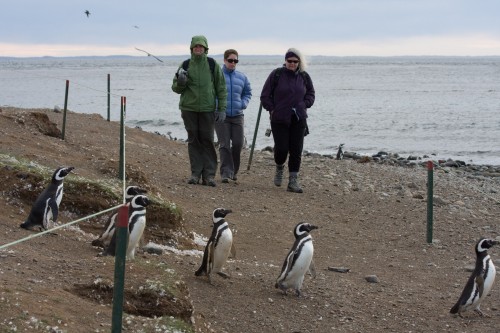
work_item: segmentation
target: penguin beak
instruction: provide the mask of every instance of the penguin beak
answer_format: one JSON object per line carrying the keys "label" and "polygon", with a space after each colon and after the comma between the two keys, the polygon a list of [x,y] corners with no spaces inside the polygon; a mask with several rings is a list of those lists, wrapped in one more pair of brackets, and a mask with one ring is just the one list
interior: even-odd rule
{"label": "penguin beak", "polygon": [[320,228],[319,227],[314,225],[310,225],[309,230],[310,231],[316,229]]}
{"label": "penguin beak", "polygon": [[232,210],[230,209],[225,209],[224,213],[225,211],[225,215],[226,214],[232,213]]}

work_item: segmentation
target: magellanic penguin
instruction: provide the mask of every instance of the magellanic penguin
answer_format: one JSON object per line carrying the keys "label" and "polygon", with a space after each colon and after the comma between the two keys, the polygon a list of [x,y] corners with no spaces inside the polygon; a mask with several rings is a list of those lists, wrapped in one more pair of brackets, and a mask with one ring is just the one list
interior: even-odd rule
{"label": "magellanic penguin", "polygon": [[[110,216],[104,228],[104,230],[98,238],[92,241],[92,246],[98,246],[104,248],[108,246],[115,231],[115,225],[116,219],[118,215],[118,212],[116,212]],[[125,202],[128,203],[131,201],[134,196],[147,193],[147,190],[143,189],[138,186],[128,186],[125,191]]]}
{"label": "magellanic penguin", "polygon": [[297,296],[301,296],[301,289],[305,274],[309,270],[314,279],[316,277],[313,259],[314,248],[311,235],[308,233],[319,227],[306,223],[298,223],[294,229],[295,241],[285,260],[280,274],[275,283],[275,287],[281,289],[285,295],[288,289],[295,289]]}
{"label": "magellanic penguin", "polygon": [[[127,254],[126,252],[127,259],[135,260],[135,251],[143,234],[146,224],[146,207],[152,202],[144,195],[135,195],[129,204],[128,215],[128,237]],[[106,255],[115,255],[116,251],[116,231],[112,237],[110,242],[103,254]]]}
{"label": "magellanic penguin", "polygon": [[475,247],[476,259],[475,269],[469,278],[461,295],[456,304],[451,308],[450,313],[457,314],[462,318],[462,313],[470,309],[482,316],[484,316],[480,309],[480,304],[489,293],[493,285],[495,279],[496,271],[495,267],[487,251],[490,248],[494,245],[498,244],[499,242],[491,239],[481,238],[477,243]]}
{"label": "magellanic penguin", "polygon": [[229,276],[222,272],[222,268],[231,252],[234,258],[236,254],[233,242],[233,236],[227,221],[225,219],[226,215],[232,212],[230,209],[218,208],[213,211],[213,226],[212,233],[206,245],[201,265],[195,273],[196,276],[207,275],[207,276],[211,284],[211,273],[214,272],[225,278],[229,278]]}
{"label": "magellanic penguin", "polygon": [[343,148],[344,144],[343,143],[339,145],[336,157],[337,160],[343,160],[344,156],[344,153]]}
{"label": "magellanic penguin", "polygon": [[44,229],[46,230],[52,227],[57,221],[59,210],[59,206],[62,200],[63,194],[63,183],[64,179],[75,167],[58,167],[52,175],[51,182],[48,186],[37,198],[33,205],[27,220],[19,226],[26,229],[30,229],[34,226],[38,226],[40,230]]}

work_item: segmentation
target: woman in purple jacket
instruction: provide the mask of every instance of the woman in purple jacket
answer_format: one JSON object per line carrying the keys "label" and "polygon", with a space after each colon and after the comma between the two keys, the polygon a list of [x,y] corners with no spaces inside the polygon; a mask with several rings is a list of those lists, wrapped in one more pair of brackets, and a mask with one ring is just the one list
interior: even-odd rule
{"label": "woman in purple jacket", "polygon": [[315,91],[310,77],[305,70],[306,66],[305,59],[299,50],[290,47],[285,56],[286,63],[280,68],[273,70],[264,84],[260,98],[263,106],[270,114],[271,127],[274,140],[274,158],[276,165],[276,171],[274,181],[275,186],[282,186],[285,163],[288,157],[289,182],[286,191],[297,193],[303,193],[298,181],[298,174],[300,169],[304,138],[307,127],[307,109],[313,105],[315,100]]}
{"label": "woman in purple jacket", "polygon": [[236,69],[236,65],[239,61],[237,51],[233,49],[229,49],[224,52],[224,63],[222,70],[225,78],[227,93],[227,98],[226,117],[223,123],[216,123],[215,128],[218,139],[221,164],[220,171],[222,183],[228,183],[230,178],[236,182],[238,173],[240,166],[240,157],[244,142],[244,111],[247,107],[252,96],[252,92],[249,80],[246,75]]}

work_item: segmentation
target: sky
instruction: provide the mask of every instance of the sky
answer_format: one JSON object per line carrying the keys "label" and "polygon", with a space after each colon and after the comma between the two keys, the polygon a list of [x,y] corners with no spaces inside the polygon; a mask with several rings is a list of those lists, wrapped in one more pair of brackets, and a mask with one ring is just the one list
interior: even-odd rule
{"label": "sky", "polygon": [[[248,0],[198,0],[141,0],[2,0],[0,7],[0,55],[8,57],[142,55],[134,48],[139,48],[158,56],[188,55],[191,36],[203,34],[208,38],[209,54],[220,54],[230,47],[242,54],[255,55],[283,55],[289,47],[295,47],[308,55],[343,56],[405,56],[410,55],[475,56],[500,55],[500,0]],[[86,9],[91,13],[87,18]]]}

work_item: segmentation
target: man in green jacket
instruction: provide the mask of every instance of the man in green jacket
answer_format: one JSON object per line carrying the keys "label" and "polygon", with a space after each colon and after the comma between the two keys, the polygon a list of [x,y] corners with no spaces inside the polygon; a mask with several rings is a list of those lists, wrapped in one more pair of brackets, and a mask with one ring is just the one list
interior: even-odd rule
{"label": "man in green jacket", "polygon": [[[212,59],[207,59],[208,43],[206,38],[200,35],[192,37],[190,48],[191,54],[187,71],[181,65],[173,78],[172,90],[181,95],[179,105],[187,134],[188,150],[191,168],[191,176],[188,181],[189,184],[198,184],[201,177],[203,185],[216,186],[214,178],[217,170],[217,155],[214,143],[214,133],[215,121],[224,122],[227,99],[227,91],[224,76],[220,66]],[[212,61],[212,66],[208,63]]]}

